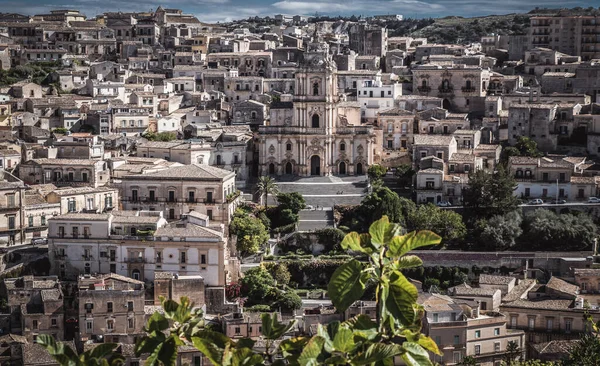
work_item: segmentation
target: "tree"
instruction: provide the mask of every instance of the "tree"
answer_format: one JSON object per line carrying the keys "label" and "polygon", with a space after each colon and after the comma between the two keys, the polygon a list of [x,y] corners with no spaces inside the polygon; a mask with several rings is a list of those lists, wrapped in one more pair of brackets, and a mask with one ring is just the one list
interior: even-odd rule
{"label": "tree", "polygon": [[294,214],[298,214],[300,211],[306,207],[306,203],[304,198],[301,193],[295,192],[289,193],[281,193],[277,194],[277,201],[281,209],[287,209],[291,210]]}
{"label": "tree", "polygon": [[403,187],[407,185],[407,184],[412,185],[412,181],[413,177],[416,173],[416,172],[412,167],[410,164],[402,164],[397,167],[396,166],[395,174],[399,179],[400,183]]}
{"label": "tree", "polygon": [[275,279],[263,265],[252,268],[244,273],[244,277],[240,280],[241,288],[241,295],[248,298],[247,305],[264,304],[273,293],[275,285]]}
{"label": "tree", "polygon": [[149,131],[142,136],[145,138],[150,141],[158,141],[167,142],[172,141],[177,139],[177,134],[174,132],[163,132],[157,133]]}
{"label": "tree", "polygon": [[568,357],[562,361],[562,366],[596,366],[600,365],[600,340],[597,334],[593,333],[589,334],[584,334],[580,340],[576,342],[570,351]]}
{"label": "tree", "polygon": [[252,254],[258,252],[263,245],[269,240],[269,235],[267,230],[261,220],[247,214],[236,214],[234,217],[230,225],[230,230],[232,234],[236,235],[237,239],[236,246],[237,250],[245,254]]}
{"label": "tree", "polygon": [[278,189],[277,185],[275,181],[272,177],[268,176],[261,176],[258,181],[256,189],[260,196],[262,201],[262,197],[265,196],[265,207],[268,207],[268,196],[269,194],[273,195],[278,193]]}
{"label": "tree", "polygon": [[[371,225],[368,233],[360,234],[353,232],[347,235],[342,242],[342,248],[360,254],[365,260],[352,259],[338,267],[331,277],[328,287],[328,293],[337,312],[342,313],[363,296],[368,284],[375,284],[376,312],[376,322],[363,313],[343,322],[335,321],[326,326],[319,324],[313,337],[300,336],[284,339],[280,339],[294,327],[294,321],[284,324],[271,314],[262,314],[262,340],[260,347],[255,347],[255,341],[249,338],[231,339],[220,333],[207,329],[199,329],[198,317],[191,318],[179,316],[188,314],[192,307],[190,303],[175,306],[170,303],[163,305],[165,315],[157,313],[151,317],[146,328],[149,334],[137,343],[136,354],[151,353],[146,364],[152,366],[171,366],[175,364],[178,345],[191,344],[215,365],[230,366],[286,365],[299,366],[326,364],[331,365],[390,365],[397,356],[409,366],[432,366],[428,352],[441,355],[436,343],[429,337],[421,333],[421,320],[424,315],[424,309],[416,303],[418,295],[416,287],[402,274],[402,270],[423,266],[422,260],[408,252],[420,247],[439,244],[440,237],[430,232],[417,232],[401,235],[402,228],[384,217]],[[174,309],[176,314],[170,319],[166,316]]]}
{"label": "tree", "polygon": [[463,240],[467,232],[461,215],[451,210],[445,210],[431,204],[421,205],[408,216],[407,224],[408,230],[428,230],[440,235],[445,243],[455,243]]}
{"label": "tree", "polygon": [[506,348],[506,352],[503,358],[504,363],[508,364],[519,359],[522,353],[518,343],[514,341],[509,341],[507,344]]}
{"label": "tree", "polygon": [[585,214],[557,214],[552,211],[542,209],[538,209],[525,215],[523,222],[523,233],[520,241],[530,249],[537,250],[591,250],[597,231],[597,227],[589,216]]}
{"label": "tree", "polygon": [[475,218],[490,217],[496,215],[503,215],[517,209],[519,205],[519,200],[514,195],[514,191],[517,187],[515,179],[508,173],[504,167],[500,165],[497,170],[492,175],[480,169],[469,174],[469,185],[463,189],[463,201],[466,216],[470,218]]}
{"label": "tree", "polygon": [[465,356],[462,361],[457,364],[459,366],[477,366],[478,364],[477,360],[474,357],[470,356]]}
{"label": "tree", "polygon": [[509,146],[502,149],[500,161],[504,164],[508,164],[510,157],[515,156],[519,156],[521,155],[520,150],[515,147]]}
{"label": "tree", "polygon": [[377,220],[384,216],[388,217],[394,222],[404,224],[406,217],[417,207],[412,201],[399,197],[397,194],[386,187],[379,186],[374,188],[373,192],[365,197],[362,201],[359,210],[360,213],[363,217],[364,223]]}
{"label": "tree", "polygon": [[374,164],[369,166],[367,173],[368,176],[371,181],[377,181],[384,177],[387,172],[386,168],[378,164]]}
{"label": "tree", "polygon": [[521,156],[538,157],[542,156],[542,153],[538,150],[536,142],[530,138],[524,136],[520,136],[516,142],[515,147],[519,152]]}
{"label": "tree", "polygon": [[498,215],[494,216],[487,221],[483,230],[479,235],[480,241],[483,247],[493,250],[507,250],[516,247],[517,238],[524,232],[521,230],[522,218],[518,212],[514,211],[502,216]]}
{"label": "tree", "polygon": [[274,311],[281,309],[281,310],[290,312],[302,308],[302,301],[298,294],[291,290],[286,291],[278,291],[275,299],[271,308]]}
{"label": "tree", "polygon": [[286,264],[284,263],[278,263],[275,268],[273,276],[275,280],[276,280],[278,284],[286,285],[290,282],[291,276],[291,275]]}

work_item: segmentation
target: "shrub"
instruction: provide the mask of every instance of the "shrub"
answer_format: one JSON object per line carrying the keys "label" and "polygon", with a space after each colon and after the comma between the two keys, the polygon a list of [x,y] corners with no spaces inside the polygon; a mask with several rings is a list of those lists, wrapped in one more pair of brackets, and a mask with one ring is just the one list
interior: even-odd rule
{"label": "shrub", "polygon": [[271,307],[268,305],[261,304],[257,304],[249,307],[245,307],[244,310],[246,312],[269,312],[271,311]]}

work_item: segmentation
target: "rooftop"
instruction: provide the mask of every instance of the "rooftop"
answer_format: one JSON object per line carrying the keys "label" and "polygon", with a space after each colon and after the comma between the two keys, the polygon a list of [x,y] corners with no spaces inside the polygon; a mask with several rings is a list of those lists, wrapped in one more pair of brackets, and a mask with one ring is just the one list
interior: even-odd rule
{"label": "rooftop", "polygon": [[178,180],[183,178],[194,179],[204,179],[213,180],[217,179],[221,181],[227,178],[235,176],[234,172],[206,165],[194,164],[191,165],[179,166],[166,169],[155,172],[142,175],[127,175],[122,178],[126,179],[153,179]]}

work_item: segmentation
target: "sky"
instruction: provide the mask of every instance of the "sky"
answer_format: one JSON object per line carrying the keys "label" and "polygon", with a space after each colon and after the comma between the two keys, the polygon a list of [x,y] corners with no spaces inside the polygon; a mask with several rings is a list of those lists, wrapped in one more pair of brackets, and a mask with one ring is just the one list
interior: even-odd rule
{"label": "sky", "polygon": [[473,16],[527,12],[536,7],[558,8],[565,7],[598,7],[600,3],[596,0],[430,0],[286,0],[131,0],[0,0],[0,12],[13,12],[30,15],[47,13],[53,9],[78,9],[90,17],[109,11],[135,12],[154,10],[160,5],[166,8],[177,8],[194,15],[204,22],[228,21],[247,18],[251,16],[272,16],[276,14],[299,15],[353,15],[402,14],[406,18],[442,17],[452,15],[469,17]]}

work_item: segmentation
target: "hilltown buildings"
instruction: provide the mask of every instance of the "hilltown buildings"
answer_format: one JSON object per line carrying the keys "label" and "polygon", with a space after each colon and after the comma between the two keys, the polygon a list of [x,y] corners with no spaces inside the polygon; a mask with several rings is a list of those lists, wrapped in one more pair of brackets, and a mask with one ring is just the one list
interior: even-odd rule
{"label": "hilltown buildings", "polygon": [[[260,315],[240,312],[239,304],[227,302],[224,289],[242,276],[234,237],[230,238],[229,225],[236,209],[256,196],[256,180],[263,175],[274,176],[283,192],[301,192],[310,204],[324,207],[297,227],[304,231],[330,224],[328,207],[359,203],[370,190],[367,172],[375,163],[391,169],[410,165],[416,172],[408,185],[417,204],[461,205],[471,172],[493,172],[503,163],[517,182],[514,194],[520,198],[563,199],[576,206],[599,194],[597,158],[600,154],[600,65],[597,60],[597,16],[532,16],[528,35],[485,35],[480,44],[461,45],[433,44],[424,38],[388,37],[401,15],[380,15],[367,19],[326,22],[300,16],[276,15],[276,25],[251,27],[248,23],[209,24],[179,10],[159,8],[143,13],[106,12],[90,20],[76,10],[59,10],[37,15],[0,14],[0,69],[43,67],[51,69],[43,83],[35,74],[0,89],[0,247],[10,252],[35,245],[49,257],[52,277],[30,276],[4,280],[12,335],[0,339],[23,353],[23,364],[52,363],[32,342],[38,334],[51,334],[91,348],[102,342],[116,342],[131,366],[145,361],[132,353],[132,344],[142,335],[145,318],[160,307],[160,297],[177,300],[186,294],[209,314],[222,314],[224,334],[261,338]],[[424,328],[445,353],[433,361],[454,365],[470,355],[483,365],[497,365],[515,343],[526,356],[543,354],[548,342],[568,341],[587,329],[581,317],[586,300],[597,318],[598,275],[585,258],[566,258],[557,276],[535,282],[528,277],[541,271],[527,266],[514,277],[481,274],[472,284],[458,284],[444,293],[420,293],[419,302],[425,307]],[[311,335],[317,325],[362,314],[375,317],[374,303],[362,301],[352,305],[343,315],[327,308],[307,309],[297,330]],[[513,156],[501,161],[502,146],[517,144],[524,136],[536,142],[543,157]],[[178,363],[207,364],[196,350],[180,348]]]}

